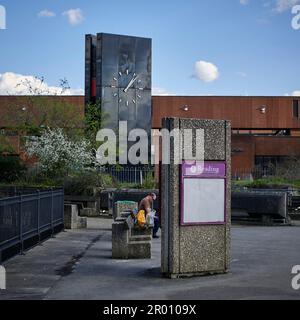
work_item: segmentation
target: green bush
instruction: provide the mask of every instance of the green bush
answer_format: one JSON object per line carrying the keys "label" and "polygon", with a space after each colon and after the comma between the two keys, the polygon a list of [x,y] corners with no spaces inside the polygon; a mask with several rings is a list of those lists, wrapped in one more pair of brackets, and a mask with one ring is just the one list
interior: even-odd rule
{"label": "green bush", "polygon": [[13,156],[0,156],[0,181],[3,182],[11,182],[17,180],[15,179],[21,178],[25,171],[25,167],[24,166],[21,162],[19,157]]}
{"label": "green bush", "polygon": [[145,189],[155,189],[156,185],[155,179],[154,177],[154,173],[150,171],[151,172],[148,172],[144,180],[143,181],[142,188]]}
{"label": "green bush", "polygon": [[140,189],[141,187],[141,185],[139,184],[127,182],[117,182],[116,187],[119,189]]}
{"label": "green bush", "polygon": [[262,188],[260,189],[267,188],[275,188],[292,187],[299,188],[300,186],[300,180],[291,180],[285,179],[281,177],[273,177],[269,178],[259,179],[252,181],[243,180],[239,181],[233,181],[233,186],[239,187],[258,188]]}
{"label": "green bush", "polygon": [[96,172],[94,171],[84,171],[82,173],[65,178],[64,183],[65,195],[75,195],[94,196],[100,188],[111,187],[115,186],[113,179],[110,175]]}

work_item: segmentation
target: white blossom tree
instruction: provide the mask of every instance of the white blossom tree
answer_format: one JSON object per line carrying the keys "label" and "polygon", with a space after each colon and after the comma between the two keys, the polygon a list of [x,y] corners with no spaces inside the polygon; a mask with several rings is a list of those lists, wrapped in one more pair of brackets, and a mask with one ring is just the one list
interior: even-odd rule
{"label": "white blossom tree", "polygon": [[61,174],[66,175],[72,172],[79,171],[90,165],[94,162],[94,157],[91,151],[90,144],[84,138],[79,141],[73,140],[68,137],[61,128],[55,128],[53,129],[47,128],[40,137],[35,137],[37,136],[27,138],[25,146],[26,153],[31,157],[36,156],[39,162],[39,165],[42,172],[49,176],[56,176]]}

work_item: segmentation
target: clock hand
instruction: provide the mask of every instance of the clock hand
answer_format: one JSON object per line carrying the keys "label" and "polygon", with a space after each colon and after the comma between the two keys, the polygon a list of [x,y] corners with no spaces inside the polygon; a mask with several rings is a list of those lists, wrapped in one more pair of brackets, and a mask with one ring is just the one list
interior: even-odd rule
{"label": "clock hand", "polygon": [[138,76],[136,76],[134,77],[133,78],[129,83],[127,87],[123,90],[126,94],[128,90],[138,78]]}
{"label": "clock hand", "polygon": [[137,80],[138,76],[134,77],[133,78],[129,83],[128,85],[124,90],[125,94],[128,90],[133,84],[136,80]]}

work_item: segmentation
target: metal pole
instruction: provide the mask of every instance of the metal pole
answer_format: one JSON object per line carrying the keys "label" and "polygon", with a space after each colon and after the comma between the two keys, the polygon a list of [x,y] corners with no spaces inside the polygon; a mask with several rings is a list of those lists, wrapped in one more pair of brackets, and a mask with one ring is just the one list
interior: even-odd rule
{"label": "metal pole", "polygon": [[62,203],[61,207],[62,213],[62,219],[63,229],[65,232],[64,219],[64,189],[62,189],[61,192]]}
{"label": "metal pole", "polygon": [[53,188],[51,188],[51,236],[52,238],[54,233],[53,218]]}
{"label": "metal pole", "polygon": [[20,238],[20,245],[21,243],[20,253],[23,254],[24,252],[23,233],[23,219],[22,214],[23,216],[22,208],[23,197],[21,193],[19,196],[19,222]]}
{"label": "metal pole", "polygon": [[38,196],[37,201],[37,228],[38,238],[39,244],[41,240],[40,233],[40,192],[38,189],[37,194],[37,198]]}

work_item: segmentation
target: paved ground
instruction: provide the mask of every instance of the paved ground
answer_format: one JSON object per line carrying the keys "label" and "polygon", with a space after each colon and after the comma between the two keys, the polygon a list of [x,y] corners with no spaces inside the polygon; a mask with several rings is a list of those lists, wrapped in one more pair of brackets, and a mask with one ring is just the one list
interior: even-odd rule
{"label": "paved ground", "polygon": [[161,278],[159,270],[160,264],[160,239],[155,239],[153,243],[153,258],[149,260],[137,260],[123,261],[111,259],[111,221],[106,219],[90,219],[88,230],[67,231],[62,233],[27,252],[25,256],[16,256],[4,264],[7,270],[7,291],[0,291],[0,299],[138,299],[284,299],[300,299],[300,290],[296,291],[291,288],[291,270],[293,265],[300,265],[300,226],[284,227],[232,226],[232,266],[229,274],[215,276],[173,280]]}

